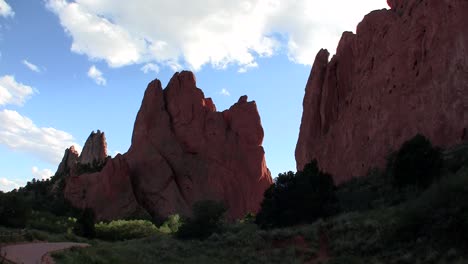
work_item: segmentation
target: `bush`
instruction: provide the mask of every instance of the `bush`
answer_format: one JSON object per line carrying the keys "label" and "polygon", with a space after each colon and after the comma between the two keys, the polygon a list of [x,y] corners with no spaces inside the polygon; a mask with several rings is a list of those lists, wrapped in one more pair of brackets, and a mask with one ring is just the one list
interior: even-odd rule
{"label": "bush", "polygon": [[103,160],[104,161],[99,161],[95,159],[92,163],[77,163],[76,166],[76,174],[79,175],[87,173],[89,174],[90,173],[99,172],[103,169],[107,162],[107,159]]}
{"label": "bush", "polygon": [[173,215],[170,215],[167,219],[167,220],[163,222],[159,229],[162,233],[176,233],[182,224],[180,216],[177,214]]}
{"label": "bush", "polygon": [[76,219],[71,217],[63,217],[57,216],[48,212],[33,211],[31,216],[26,225],[30,228],[51,232],[56,233],[66,233],[70,230],[71,231],[76,223]]}
{"label": "bush", "polygon": [[187,218],[179,228],[177,233],[177,237],[183,239],[189,239],[193,238],[198,239],[204,239],[208,237],[213,233],[222,231],[223,217],[227,209],[223,203],[221,202],[209,200],[203,200],[195,203],[192,208],[193,214],[193,218]]}
{"label": "bush", "polygon": [[11,227],[20,228],[25,227],[29,217],[31,213],[31,209],[30,207],[23,198],[19,196],[12,193],[0,193],[0,225]]}
{"label": "bush", "polygon": [[145,220],[117,220],[107,223],[101,222],[95,225],[96,233],[96,238],[113,241],[122,240],[134,239],[146,237],[154,235],[158,233],[158,229],[152,222]]}
{"label": "bush", "polygon": [[454,175],[450,175],[441,180],[438,184],[434,184],[423,193],[416,199],[408,204],[400,210],[398,220],[394,234],[397,241],[410,241],[416,238],[423,238],[428,239],[444,249],[448,249],[452,247],[465,249],[468,245],[468,166],[465,169]]}
{"label": "bush", "polygon": [[73,229],[73,231],[76,235],[88,238],[94,238],[96,233],[95,230],[95,218],[93,210],[90,208],[86,208],[82,213],[80,217],[77,220],[75,225]]}
{"label": "bush", "polygon": [[257,215],[255,222],[264,228],[280,227],[289,226],[302,223],[310,223],[322,217],[326,217],[332,215],[337,212],[337,199],[335,193],[335,186],[331,175],[320,171],[315,160],[306,165],[303,171],[299,171],[295,174],[291,172],[280,174],[273,185],[265,191],[260,211]]}
{"label": "bush", "polygon": [[440,149],[433,147],[429,140],[420,134],[418,134],[408,141],[405,142],[397,153],[388,161],[387,170],[390,174],[394,184],[399,187],[403,187],[409,185],[415,185],[421,188],[427,188],[434,180],[439,178],[441,172],[442,162],[442,157]]}

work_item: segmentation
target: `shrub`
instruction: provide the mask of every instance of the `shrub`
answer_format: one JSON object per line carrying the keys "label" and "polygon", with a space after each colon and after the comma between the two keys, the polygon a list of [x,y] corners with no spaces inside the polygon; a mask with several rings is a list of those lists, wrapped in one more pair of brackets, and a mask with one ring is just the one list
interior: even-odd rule
{"label": "shrub", "polygon": [[415,185],[421,188],[427,188],[434,180],[439,178],[441,172],[442,162],[442,157],[440,149],[433,147],[429,140],[420,134],[418,134],[408,141],[405,142],[397,153],[388,161],[387,170],[390,174],[393,180],[394,185],[401,187],[409,185]]}
{"label": "shrub", "polygon": [[102,161],[99,161],[95,159],[92,163],[77,163],[76,166],[76,171],[77,175],[88,173],[100,172],[104,167],[106,165],[107,159]]}
{"label": "shrub", "polygon": [[179,215],[177,214],[173,215],[171,215],[166,219],[168,220],[164,221],[162,225],[160,226],[159,231],[163,232],[164,233],[176,233],[181,225],[182,225],[182,221]]}
{"label": "shrub", "polygon": [[113,241],[122,240],[134,239],[146,237],[151,236],[158,233],[158,229],[152,222],[145,220],[117,220],[107,223],[101,222],[95,225],[96,233],[96,238]]}
{"label": "shrub", "polygon": [[257,215],[256,219],[256,223],[265,228],[289,226],[302,223],[311,223],[319,218],[329,216],[337,212],[337,201],[335,193],[335,186],[331,175],[320,171],[315,160],[306,165],[303,171],[298,171],[295,175],[292,171],[282,174],[280,174],[273,185],[265,191],[260,211]]}
{"label": "shrub", "polygon": [[468,167],[454,175],[450,175],[441,180],[438,184],[433,185],[421,194],[421,196],[407,204],[399,213],[399,219],[394,232],[395,239],[401,241],[407,241],[416,238],[425,238],[430,240],[439,246],[448,249],[452,247],[464,248],[468,247]]}
{"label": "shrub", "polygon": [[76,222],[76,219],[71,217],[63,217],[57,216],[48,212],[33,211],[31,216],[28,221],[28,227],[31,228],[50,232],[57,233],[65,233],[72,229]]}
{"label": "shrub", "polygon": [[0,224],[11,227],[20,228],[25,227],[30,214],[31,214],[31,209],[30,207],[23,198],[19,196],[12,193],[2,193],[0,196]]}
{"label": "shrub", "polygon": [[208,237],[213,233],[222,231],[223,217],[227,209],[223,203],[221,202],[209,200],[205,200],[194,203],[192,210],[193,216],[194,217],[185,219],[182,224],[179,228],[177,233],[177,237],[183,239],[188,239],[192,238],[199,239],[204,239]]}
{"label": "shrub", "polygon": [[94,238],[96,233],[95,232],[95,218],[93,210],[90,208],[86,208],[82,213],[80,217],[77,220],[75,226],[74,225],[73,231],[76,235],[88,238]]}

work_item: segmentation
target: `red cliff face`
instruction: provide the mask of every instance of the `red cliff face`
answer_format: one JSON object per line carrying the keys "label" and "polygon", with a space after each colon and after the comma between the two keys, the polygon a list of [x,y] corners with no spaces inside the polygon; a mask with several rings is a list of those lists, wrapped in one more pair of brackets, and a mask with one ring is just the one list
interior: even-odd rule
{"label": "red cliff face", "polygon": [[193,203],[199,200],[211,199],[224,201],[229,208],[228,215],[232,218],[242,217],[249,212],[257,212],[265,190],[273,182],[266,166],[262,144],[263,138],[263,131],[255,102],[247,102],[246,96],[240,98],[238,102],[228,110],[216,113],[216,108],[210,98],[205,98],[203,92],[197,88],[194,75],[190,72],[181,72],[174,75],[165,90],[162,89],[160,81],[156,80],[149,84],[135,123],[131,146],[125,157],[128,161],[137,198],[141,205],[155,217],[162,217],[176,213],[189,214]]}
{"label": "red cliff face", "polygon": [[91,208],[95,213],[96,219],[101,220],[121,219],[133,216],[139,215],[143,210],[136,201],[133,191],[130,176],[129,168],[127,163],[123,156],[119,154],[114,159],[108,158],[105,165],[100,172],[86,173],[79,175],[72,175],[67,178],[64,192],[66,199],[70,201],[76,208]]}
{"label": "red cliff face", "polygon": [[345,31],[338,46],[336,55],[328,62],[329,54],[326,50],[321,50],[317,55],[306,87],[303,105],[303,113],[299,137],[296,149],[297,169],[302,169],[304,165],[313,159],[317,159],[322,169],[333,174],[336,182],[340,183],[352,177],[365,175],[371,167],[384,167],[386,156],[390,151],[398,149],[403,142],[417,133],[421,133],[430,138],[435,145],[444,146],[455,144],[467,139],[468,117],[468,2],[459,0],[448,1],[432,0],[388,0],[392,9],[375,11],[368,14],[358,26],[356,35]]}
{"label": "red cliff face", "polygon": [[[80,174],[79,163],[75,166],[66,182],[65,195],[74,205],[81,208],[92,207],[99,219],[110,219],[123,218],[141,210],[140,206],[156,218],[163,218],[174,213],[190,215],[193,202],[209,199],[222,201],[228,206],[228,218],[242,218],[247,212],[258,212],[264,191],[273,183],[267,166],[262,145],[263,131],[255,102],[248,102],[245,95],[228,110],[217,112],[214,104],[210,98],[205,98],[203,92],[197,88],[194,75],[189,71],[174,74],[166,89],[162,89],[160,81],[156,80],[149,84],[135,122],[131,146],[128,152],[122,156],[107,160],[103,169],[99,172]],[[90,158],[83,159],[84,152],[78,159],[80,163],[95,159],[97,153],[104,153],[100,147],[92,147]],[[87,141],[84,150],[89,142],[95,142],[96,138],[103,138],[105,147],[105,137],[93,133]],[[89,143],[93,146],[102,146],[102,144]]]}

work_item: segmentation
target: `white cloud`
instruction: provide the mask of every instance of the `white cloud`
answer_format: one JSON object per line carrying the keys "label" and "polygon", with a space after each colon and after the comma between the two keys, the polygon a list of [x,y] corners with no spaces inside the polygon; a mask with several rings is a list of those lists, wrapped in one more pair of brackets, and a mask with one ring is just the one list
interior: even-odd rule
{"label": "white cloud", "polygon": [[386,0],[363,0],[359,1],[335,0],[324,1],[314,0],[245,0],[241,1],[225,0],[196,1],[174,0],[170,1],[158,0],[150,1],[136,0],[129,6],[128,1],[118,0],[46,0],[48,8],[58,16],[63,27],[73,40],[72,51],[86,55],[92,59],[104,60],[112,67],[134,64],[153,62],[173,68],[177,65],[197,70],[207,63],[217,68],[224,68],[231,64],[237,65],[241,72],[247,70],[246,66],[255,64],[258,57],[274,55],[281,51],[285,51],[292,61],[304,64],[311,64],[318,50],[323,47],[334,52],[343,31],[354,31],[357,24],[369,11],[387,7]]}
{"label": "white cloud", "polygon": [[25,59],[22,62],[24,65],[32,71],[37,72],[37,73],[41,72],[41,71],[38,66],[32,63]]}
{"label": "white cloud", "polygon": [[14,15],[14,13],[12,9],[5,0],[0,0],[0,16],[7,17],[13,17]]}
{"label": "white cloud", "polygon": [[249,69],[253,68],[257,68],[258,66],[259,65],[255,62],[248,64],[243,66],[238,69],[238,73],[244,73],[248,71]]}
{"label": "white cloud", "polygon": [[156,73],[160,73],[159,72],[160,69],[159,69],[158,65],[157,65],[153,63],[148,63],[146,64],[140,69],[146,74],[151,71]]}
{"label": "white cloud", "polygon": [[10,191],[14,189],[18,189],[19,187],[24,186],[24,182],[17,181],[6,179],[8,178],[1,177],[0,180],[0,191],[6,192]]}
{"label": "white cloud", "polygon": [[79,145],[75,143],[73,136],[66,132],[49,127],[39,127],[34,124],[32,120],[19,114],[18,112],[4,109],[6,110],[0,111],[0,144],[3,144],[11,149],[28,153],[33,155],[43,160],[52,164],[57,164],[61,161],[64,150],[72,145],[78,150],[82,149]]}
{"label": "white cloud", "polygon": [[36,92],[32,87],[16,82],[15,77],[10,75],[6,75],[0,78],[0,106],[9,105],[7,104],[22,106],[25,102],[27,100]]}
{"label": "white cloud", "polygon": [[92,65],[89,69],[87,74],[88,76],[89,77],[94,80],[96,84],[101,85],[106,85],[106,80],[103,76],[102,72],[95,67],[95,65]]}
{"label": "white cloud", "polygon": [[54,173],[49,169],[44,169],[40,170],[38,167],[34,166],[33,166],[31,170],[34,179],[35,178],[38,180],[46,180],[50,178],[50,177],[54,175]]}
{"label": "white cloud", "polygon": [[230,96],[230,93],[227,89],[223,88],[220,93],[222,95],[226,96]]}

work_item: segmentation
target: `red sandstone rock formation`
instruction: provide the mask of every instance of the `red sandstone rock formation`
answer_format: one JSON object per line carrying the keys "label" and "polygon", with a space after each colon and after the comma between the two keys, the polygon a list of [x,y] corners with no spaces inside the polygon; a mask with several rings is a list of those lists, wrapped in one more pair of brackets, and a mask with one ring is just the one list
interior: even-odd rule
{"label": "red sandstone rock formation", "polygon": [[75,150],[74,146],[69,147],[71,148],[66,149],[63,157],[61,163],[60,163],[56,172],[55,175],[66,176],[66,175],[70,175],[72,168],[74,168],[79,158],[79,153]]}
{"label": "red sandstone rock formation", "polygon": [[197,88],[194,75],[190,72],[181,72],[174,75],[164,91],[158,79],[149,84],[136,120],[130,149],[125,155],[130,167],[136,195],[141,205],[155,217],[163,217],[175,213],[190,214],[192,204],[198,200],[211,199],[224,201],[229,208],[228,215],[232,218],[242,217],[249,212],[257,212],[261,203],[265,189],[271,185],[272,181],[269,171],[266,166],[262,144],[263,138],[263,131],[255,102],[247,102],[247,96],[241,97],[238,102],[228,110],[216,113],[216,108],[210,98],[205,98],[203,92]]}
{"label": "red sandstone rock formation", "polygon": [[336,55],[328,62],[329,53],[322,49],[317,55],[306,88],[303,106],[303,116],[296,151],[297,169],[302,169],[306,163],[313,159],[317,159],[322,169],[333,174],[336,182],[340,183],[354,176],[363,176],[371,167],[383,167],[388,153],[399,148],[402,143],[417,133],[421,133],[430,138],[435,145],[444,146],[455,144],[467,139],[468,111],[468,2],[459,0],[448,1],[432,0],[388,0],[391,10],[373,11],[358,25],[356,35],[345,31],[338,46]]}
{"label": "red sandstone rock formation", "polygon": [[[210,98],[205,98],[203,92],[197,88],[194,75],[190,72],[181,72],[174,75],[165,90],[162,89],[160,81],[156,80],[149,84],[135,122],[131,146],[128,152],[122,156],[107,160],[105,167],[99,172],[77,175],[77,164],[66,182],[65,196],[74,205],[81,208],[90,207],[95,211],[98,219],[113,219],[126,217],[137,211],[141,211],[140,205],[155,218],[162,218],[175,213],[190,215],[193,202],[209,199],[223,201],[228,207],[228,218],[239,218],[250,212],[257,212],[263,197],[263,193],[272,183],[270,173],[266,166],[263,147],[263,130],[255,102],[247,102],[247,96],[243,96],[228,110],[217,112],[214,104]],[[99,132],[91,134],[78,161],[82,163],[91,161],[105,153],[105,136]]]}
{"label": "red sandstone rock formation", "polygon": [[133,192],[128,164],[122,155],[118,154],[114,159],[108,158],[104,167],[100,172],[88,173],[77,175],[72,175],[67,178],[64,192],[67,200],[71,201],[74,206],[82,209],[87,208],[92,208],[98,220],[108,220],[118,218],[125,218],[139,214],[143,210],[137,203]]}
{"label": "red sandstone rock formation", "polygon": [[91,164],[96,161],[97,163],[105,161],[107,157],[107,145],[106,141],[105,134],[98,129],[96,133],[93,131],[86,141],[79,159],[79,162],[83,164]]}

